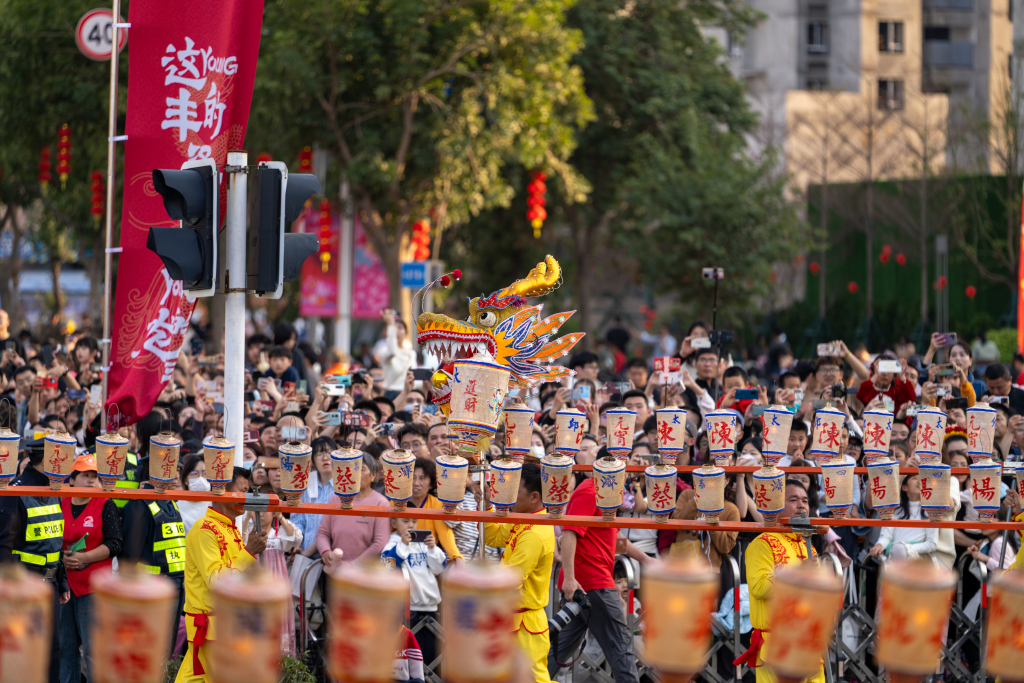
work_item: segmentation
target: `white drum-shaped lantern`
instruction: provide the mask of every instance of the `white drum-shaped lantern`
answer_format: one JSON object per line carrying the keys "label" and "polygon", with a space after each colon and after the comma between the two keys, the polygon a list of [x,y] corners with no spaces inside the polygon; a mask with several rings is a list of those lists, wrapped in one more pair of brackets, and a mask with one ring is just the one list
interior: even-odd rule
{"label": "white drum-shaped lantern", "polygon": [[620,459],[626,459],[631,454],[635,430],[636,412],[619,407],[610,409],[605,412],[605,416],[607,439],[607,450],[613,456]]}
{"label": "white drum-shaped lantern", "polygon": [[17,472],[18,456],[20,441],[20,436],[16,433],[5,427],[0,429],[0,490],[6,489],[11,480],[15,477]]}
{"label": "white drum-shaped lantern", "polygon": [[686,435],[687,411],[679,408],[668,408],[655,410],[657,430],[657,446],[659,454],[666,455],[676,455],[686,450]]}
{"label": "white drum-shaped lantern", "polygon": [[853,494],[855,479],[854,465],[843,463],[829,463],[821,465],[824,484],[824,492],[826,505],[836,519],[846,519],[850,508],[853,503]]}
{"label": "white drum-shaped lantern", "polygon": [[676,508],[676,485],[677,471],[674,467],[663,464],[648,466],[645,470],[648,511],[655,516],[655,522],[665,523]]}
{"label": "white drum-shaped lantern", "polygon": [[841,442],[841,434],[847,414],[834,408],[825,407],[817,410],[815,414],[813,440],[810,450],[811,457],[820,464],[830,462],[835,459],[842,457],[840,452]]}
{"label": "white drum-shaped lantern", "polygon": [[109,432],[96,437],[96,452],[97,474],[100,479],[102,489],[109,492],[115,489],[117,481],[123,477],[129,445],[129,440],[121,436],[116,432]]}
{"label": "white drum-shaped lantern", "polygon": [[90,678],[98,683],[161,683],[164,679],[164,665],[167,654],[166,647],[171,637],[172,620],[178,596],[177,587],[165,576],[149,574],[137,569],[126,573],[123,564],[118,574],[103,570],[92,574],[92,607],[91,642],[93,662],[90,671]]}
{"label": "white drum-shaped lantern", "polygon": [[64,432],[56,434],[49,434],[44,437],[44,473],[49,480],[51,489],[59,491],[71,473],[75,457],[77,442],[75,438]]}
{"label": "white drum-shaped lantern", "polygon": [[898,463],[894,461],[884,461],[868,465],[868,488],[871,496],[872,508],[878,512],[881,519],[890,520],[895,509],[899,506],[900,498],[900,490],[899,467]]}
{"label": "white drum-shaped lantern", "polygon": [[768,467],[763,467],[753,473],[754,485],[754,497],[756,509],[762,514],[764,526],[777,526],[779,516],[785,505],[785,472],[772,465]]}
{"label": "white drum-shaped lantern", "polygon": [[361,489],[361,480],[363,457],[363,452],[347,447],[331,452],[332,476],[333,490],[341,501],[340,508],[345,509],[352,509],[353,501]]}
{"label": "white drum-shaped lantern", "polygon": [[287,579],[256,567],[244,572],[225,572],[211,585],[216,621],[216,635],[207,649],[214,681],[218,683],[277,683],[279,662],[281,657],[281,636],[286,611],[291,609],[291,586]]}
{"label": "white drum-shaped lantern", "polygon": [[883,565],[880,593],[880,613],[876,638],[876,659],[889,671],[920,678],[934,672],[939,662],[940,646],[945,643],[951,602],[957,581],[956,573],[937,563],[922,559],[909,562],[896,560]]}
{"label": "white drum-shaped lantern", "polygon": [[704,668],[712,638],[711,615],[717,608],[720,579],[718,573],[711,570],[706,563],[670,561],[643,571],[641,583],[644,594],[656,596],[645,603],[644,617],[646,624],[644,635],[645,661],[659,670],[664,680],[683,680]]}
{"label": "white drum-shaped lantern", "polygon": [[606,520],[614,519],[617,511],[622,505],[626,472],[626,462],[615,458],[600,458],[593,464],[593,475],[596,492],[596,506],[602,513],[602,517]]}
{"label": "white drum-shaped lantern", "polygon": [[488,354],[477,354],[472,358],[455,361],[451,385],[450,413],[446,424],[459,435],[459,449],[476,452],[479,439],[493,437],[500,417],[504,400],[508,392],[508,385],[511,372],[508,368],[497,363]]}
{"label": "white drum-shaped lantern", "polygon": [[570,479],[574,462],[570,456],[556,455],[546,455],[541,459],[542,493],[542,500],[549,516],[553,518],[561,518],[570,496]]}
{"label": "white drum-shaped lantern", "polygon": [[783,406],[774,405],[765,409],[763,416],[762,445],[762,453],[766,465],[771,466],[777,465],[780,459],[787,455],[788,443],[794,414]]}
{"label": "white drum-shaped lantern", "polygon": [[281,480],[280,487],[288,505],[297,506],[308,485],[311,463],[312,448],[300,442],[291,442],[281,445],[278,449],[281,468]]}
{"label": "white drum-shaped lantern", "polygon": [[995,515],[1000,509],[1001,478],[1002,464],[982,461],[970,465],[970,474],[972,505],[979,515],[979,521],[985,523],[992,522]]}
{"label": "white drum-shaped lantern", "polygon": [[235,445],[229,440],[221,436],[215,436],[204,441],[204,460],[206,471],[206,477],[211,486],[211,492],[215,495],[224,495],[227,486],[231,483],[233,476]]}
{"label": "white drum-shaped lantern", "polygon": [[437,497],[442,504],[443,513],[453,514],[458,506],[464,499],[469,468],[469,463],[466,458],[456,455],[442,455],[436,459],[437,483]]}
{"label": "white drum-shaped lantern", "polygon": [[995,576],[990,583],[990,605],[986,612],[988,621],[986,629],[987,649],[985,663],[985,673],[1007,683],[1024,679],[1024,638],[1021,633],[1021,614],[1024,614],[1024,572],[1016,571],[1006,571]]}
{"label": "white drum-shaped lantern", "polygon": [[534,419],[534,411],[521,403],[517,403],[504,408],[505,428],[505,452],[521,461],[529,454],[531,450]]}
{"label": "white drum-shaped lantern", "polygon": [[921,509],[926,512],[930,521],[935,522],[942,521],[942,516],[950,507],[951,479],[951,467],[943,464],[921,464],[918,469],[921,491]]}
{"label": "white drum-shaped lantern", "polygon": [[339,683],[390,683],[394,658],[400,644],[401,626],[410,589],[409,582],[400,571],[389,570],[379,563],[361,563],[345,562],[329,573],[328,610],[331,616],[326,650],[330,677]]}
{"label": "white drum-shaped lantern", "polygon": [[702,514],[708,524],[719,524],[719,515],[724,509],[724,497],[726,482],[725,470],[720,467],[701,467],[692,472],[694,483],[695,501],[698,512]]}
{"label": "white drum-shaped lantern", "polygon": [[883,410],[866,410],[863,414],[864,427],[863,446],[863,452],[865,456],[872,456],[872,462],[878,458],[888,455],[894,417],[891,412]]}
{"label": "white drum-shaped lantern", "polygon": [[801,681],[816,674],[822,668],[822,660],[836,627],[839,611],[842,607],[843,587],[841,580],[831,571],[815,563],[804,563],[782,569],[775,574],[768,608],[770,629],[775,636],[763,650],[763,663],[780,677]]}
{"label": "white drum-shaped lantern", "polygon": [[722,466],[727,464],[735,451],[736,425],[736,414],[730,410],[718,410],[708,413],[705,417],[705,427],[708,435],[709,453],[717,465]]}
{"label": "white drum-shaped lantern", "polygon": [[939,408],[929,407],[924,407],[917,414],[917,425],[915,454],[922,463],[928,464],[940,462],[945,432],[946,416]]}
{"label": "white drum-shaped lantern", "polygon": [[445,646],[451,656],[444,658],[444,680],[451,683],[501,683],[509,681],[513,674],[513,655],[518,652],[517,637],[512,628],[513,616],[519,605],[519,586],[522,582],[522,574],[509,567],[491,564],[460,564],[446,571],[442,580],[445,597],[441,604],[442,620],[445,627]]}
{"label": "white drum-shaped lantern", "polygon": [[491,467],[489,489],[489,499],[494,508],[497,516],[507,516],[508,512],[516,503],[520,486],[523,463],[517,460],[509,459],[500,459],[492,462]]}
{"label": "white drum-shaped lantern", "polygon": [[0,646],[1,666],[0,683],[46,683],[49,679],[48,674],[50,659],[54,593],[52,584],[46,582],[37,574],[28,572],[20,562],[0,564],[0,634],[4,634]]}
{"label": "white drum-shaped lantern", "polygon": [[178,478],[178,464],[180,456],[181,441],[176,435],[169,433],[160,433],[150,438],[149,458],[150,462],[150,478],[155,484],[155,488],[158,493],[165,493],[170,486]]}
{"label": "white drum-shaped lantern", "polygon": [[556,451],[562,454],[572,456],[579,452],[581,443],[585,433],[586,417],[582,412],[573,408],[569,408],[556,412]]}
{"label": "white drum-shaped lantern", "polygon": [[382,465],[385,486],[384,495],[392,503],[393,511],[403,511],[412,495],[412,483],[415,460],[415,456],[409,451],[398,449],[387,451],[382,454],[380,461]]}
{"label": "white drum-shaped lantern", "polygon": [[994,446],[994,435],[996,423],[996,410],[987,403],[979,401],[966,410],[969,454],[973,462],[980,462],[986,460],[991,460]]}

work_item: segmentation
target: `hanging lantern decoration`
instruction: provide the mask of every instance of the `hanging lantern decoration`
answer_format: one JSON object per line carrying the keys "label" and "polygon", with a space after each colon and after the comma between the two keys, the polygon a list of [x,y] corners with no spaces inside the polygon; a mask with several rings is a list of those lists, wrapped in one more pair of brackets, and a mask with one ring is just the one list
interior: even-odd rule
{"label": "hanging lantern decoration", "polygon": [[71,137],[72,131],[66,122],[59,130],[57,172],[61,182],[61,188],[63,191],[66,187],[66,181],[71,171]]}
{"label": "hanging lantern decoration", "polygon": [[883,251],[879,256],[879,260],[883,265],[888,263],[890,259],[890,253]]}
{"label": "hanging lantern decoration", "polygon": [[847,285],[847,289],[850,294],[856,294],[859,290],[859,284],[855,281],[849,281]]}
{"label": "hanging lantern decoration", "polygon": [[330,210],[330,202],[323,198],[320,202],[319,233],[318,231],[319,245],[319,256],[321,263],[322,272],[326,273],[329,267],[329,263],[331,259],[330,248],[330,244],[332,237],[331,225],[332,221]]}
{"label": "hanging lantern decoration", "polygon": [[940,276],[933,284],[933,288],[939,291],[944,290],[947,285],[947,278],[944,276]]}
{"label": "hanging lantern decoration", "polygon": [[965,294],[969,299],[973,300],[977,293],[976,287],[972,285],[968,285],[965,289]]}
{"label": "hanging lantern decoration", "polygon": [[261,152],[256,159],[258,164],[269,162],[273,160],[273,156],[266,152]]}
{"label": "hanging lantern decoration", "polygon": [[818,276],[820,270],[820,264],[815,261],[810,262],[808,267],[812,275]]}
{"label": "hanging lantern decoration", "polygon": [[313,171],[312,163],[313,153],[310,146],[306,146],[299,154],[299,173],[312,173]]}
{"label": "hanging lantern decoration", "polygon": [[528,192],[527,204],[530,207],[527,212],[527,217],[530,221],[534,232],[534,237],[539,239],[542,225],[547,216],[545,207],[546,201],[544,196],[546,192],[546,184],[545,186],[546,174],[542,171],[537,170],[532,173],[532,179],[527,188]]}
{"label": "hanging lantern decoration", "polygon": [[41,150],[41,159],[38,166],[39,172],[37,178],[40,184],[43,196],[47,193],[49,183],[52,178],[50,171],[52,167],[50,160],[51,154],[48,145]]}
{"label": "hanging lantern decoration", "polygon": [[414,246],[413,257],[415,261],[422,261],[430,259],[430,224],[429,220],[424,219],[415,222],[412,226],[412,233],[411,241]]}
{"label": "hanging lantern decoration", "polygon": [[898,253],[896,256],[896,264],[902,266],[906,265],[907,259],[903,253]]}
{"label": "hanging lantern decoration", "polygon": [[95,225],[99,226],[104,210],[104,197],[105,193],[102,172],[98,170],[94,170],[91,174],[91,207],[90,211]]}

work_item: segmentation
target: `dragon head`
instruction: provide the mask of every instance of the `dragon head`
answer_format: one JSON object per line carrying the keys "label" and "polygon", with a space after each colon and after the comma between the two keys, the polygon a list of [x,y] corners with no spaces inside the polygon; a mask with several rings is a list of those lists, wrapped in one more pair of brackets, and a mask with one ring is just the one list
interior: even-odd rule
{"label": "dragon head", "polygon": [[541,319],[542,305],[530,306],[526,298],[543,296],[561,285],[561,270],[556,260],[550,254],[524,278],[487,296],[476,297],[469,301],[469,317],[465,320],[456,320],[445,315],[425,312],[417,318],[417,342],[442,360],[442,366],[432,378],[436,402],[447,415],[450,397],[451,361],[484,351],[512,371],[509,388],[522,388],[532,386],[540,382],[556,380],[572,373],[567,367],[545,365],[563,356],[583,337],[585,333],[574,333],[554,340],[550,339],[575,311],[560,313]]}

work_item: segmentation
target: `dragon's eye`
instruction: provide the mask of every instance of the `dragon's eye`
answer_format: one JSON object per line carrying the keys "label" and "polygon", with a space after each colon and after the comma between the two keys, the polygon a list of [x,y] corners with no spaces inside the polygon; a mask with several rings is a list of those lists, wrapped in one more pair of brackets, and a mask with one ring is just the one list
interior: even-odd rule
{"label": "dragon's eye", "polygon": [[486,327],[492,327],[496,322],[496,314],[490,311],[486,311],[481,314],[479,319],[481,324]]}

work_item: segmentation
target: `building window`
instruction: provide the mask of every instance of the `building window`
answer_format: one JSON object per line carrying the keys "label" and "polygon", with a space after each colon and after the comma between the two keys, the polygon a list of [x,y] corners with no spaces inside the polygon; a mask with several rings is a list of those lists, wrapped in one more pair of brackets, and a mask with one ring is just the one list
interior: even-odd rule
{"label": "building window", "polygon": [[829,50],[829,41],[828,26],[827,22],[821,21],[812,21],[808,23],[808,44],[807,49],[809,53],[822,54],[827,54]]}
{"label": "building window", "polygon": [[903,53],[903,22],[879,22],[879,52]]}
{"label": "building window", "polygon": [[903,108],[903,94],[904,92],[902,80],[879,80],[878,85],[878,109],[891,111],[898,110]]}
{"label": "building window", "polygon": [[828,81],[826,77],[816,76],[809,76],[807,79],[807,90],[818,91],[828,90]]}
{"label": "building window", "polygon": [[945,26],[926,26],[924,29],[924,41],[950,41],[950,28]]}

